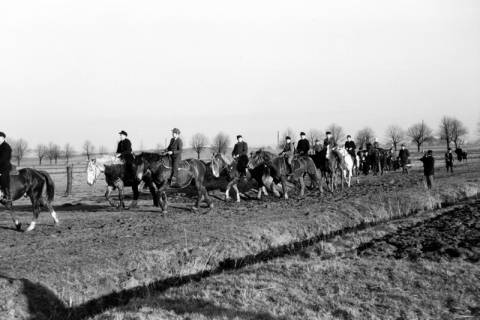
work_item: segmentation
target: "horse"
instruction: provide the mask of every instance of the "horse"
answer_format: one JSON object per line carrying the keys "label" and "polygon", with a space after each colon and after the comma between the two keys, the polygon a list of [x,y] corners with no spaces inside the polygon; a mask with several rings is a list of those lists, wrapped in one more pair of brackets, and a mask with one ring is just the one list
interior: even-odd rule
{"label": "horse", "polygon": [[466,151],[462,151],[464,150],[461,148],[456,148],[454,152],[455,152],[457,156],[457,159],[460,163],[463,160],[467,161],[467,157],[468,155]]}
{"label": "horse", "polygon": [[[18,174],[11,175],[10,180],[10,192],[12,201],[16,201],[24,196],[29,197],[31,201],[33,209],[33,219],[26,230],[27,232],[31,231],[35,228],[38,217],[42,207],[47,207],[56,226],[59,222],[57,215],[52,205],[54,199],[55,187],[53,180],[47,172],[29,168],[25,168],[18,171]],[[4,199],[0,202],[5,205],[9,212],[17,230],[20,231],[22,225],[15,217],[13,211],[13,206],[11,202],[7,203]],[[43,196],[45,192],[46,197]]]}
{"label": "horse", "polygon": [[[124,161],[114,156],[102,156],[104,157],[89,160],[87,164],[87,184],[91,186],[95,184],[100,174],[104,172],[107,185],[107,189],[105,193],[105,197],[110,205],[122,209],[126,208],[124,200],[124,187],[131,187],[133,192],[133,199],[129,208],[133,208],[137,206],[137,202],[139,197],[139,181],[137,181],[135,175],[128,177],[126,175],[126,169]],[[111,199],[110,196],[113,190],[118,189],[119,202],[117,206]]]}
{"label": "horse", "polygon": [[[165,190],[169,189],[168,181],[172,170],[170,157],[165,154],[160,154],[144,152],[136,156],[135,160],[137,181],[141,181],[148,172],[151,176],[146,182],[152,194],[154,202],[154,206],[161,207],[163,213],[167,212],[168,203]],[[174,190],[182,189],[194,183],[198,196],[195,206],[191,210],[198,211],[201,202],[204,198],[210,210],[213,208],[213,203],[210,199],[204,184],[205,177],[207,173],[207,168],[204,162],[196,159],[188,159],[180,162],[178,176],[178,188],[169,188]]]}
{"label": "horse", "polygon": [[343,157],[335,150],[330,151],[330,156],[327,160],[327,148],[323,148],[320,152],[313,156],[311,156],[314,160],[316,167],[321,172],[321,178],[324,178],[332,193],[335,191],[337,174],[340,174],[341,180],[341,186],[343,191],[344,176],[343,171],[345,165],[343,162]]}
{"label": "horse", "polygon": [[377,174],[383,175],[383,167],[382,162],[384,158],[383,155],[382,150],[378,148],[371,148],[368,152],[367,158],[367,162],[368,166],[372,171],[374,176],[375,175],[379,175]]}
{"label": "horse", "polygon": [[355,175],[357,178],[357,184],[359,183],[358,174],[355,174],[355,167],[357,166],[356,163],[358,159],[355,156],[355,161],[351,154],[349,154],[347,150],[343,148],[338,148],[337,151],[341,156],[343,160],[342,162],[343,166],[342,170],[344,178],[347,182],[348,187],[351,187],[351,178]]}
{"label": "horse", "polygon": [[[245,161],[239,161],[240,159],[229,160],[221,153],[212,154],[211,167],[213,174],[218,179],[223,172],[225,172],[229,182],[226,189],[225,196],[225,201],[230,199],[230,190],[232,186],[236,193],[236,202],[240,202],[240,193],[238,189],[238,184],[241,177],[240,170],[244,169],[241,164]],[[264,176],[264,169],[261,165],[253,169],[247,168],[246,177],[248,180],[253,179],[258,183],[258,190],[257,199],[261,199],[262,191],[265,195],[269,195],[265,187],[269,186],[272,192],[278,197],[281,197],[273,183],[273,179],[269,176]],[[248,157],[246,157],[246,162],[248,165]]]}
{"label": "horse", "polygon": [[308,175],[313,183],[318,185],[321,195],[323,191],[321,183],[321,179],[318,179],[315,165],[312,159],[307,156],[298,156],[293,159],[290,172],[286,158],[282,156],[277,156],[261,149],[253,153],[249,161],[248,166],[251,170],[263,165],[266,170],[262,173],[266,176],[270,175],[273,179],[274,184],[280,182],[282,185],[283,195],[285,199],[288,199],[287,182],[288,177],[290,177],[295,181],[299,183],[301,188],[300,192],[300,196],[304,198],[305,190],[304,176]]}

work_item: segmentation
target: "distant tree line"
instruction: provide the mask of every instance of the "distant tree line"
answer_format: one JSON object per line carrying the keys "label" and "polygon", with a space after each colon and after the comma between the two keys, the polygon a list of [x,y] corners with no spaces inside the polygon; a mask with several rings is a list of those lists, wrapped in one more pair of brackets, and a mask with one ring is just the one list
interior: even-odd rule
{"label": "distant tree line", "polygon": [[[30,151],[28,141],[21,139],[9,139],[12,149],[12,156],[19,167],[26,154],[32,150],[38,160],[38,164],[42,166],[43,160],[48,159],[50,164],[57,164],[59,159],[64,159],[68,165],[74,156],[81,154],[89,160],[95,155],[104,155],[109,153],[108,148],[102,145],[97,149],[90,140],[86,139],[79,154],[72,145],[68,143],[61,147],[51,141],[48,145],[40,144]],[[405,130],[397,125],[391,125],[386,129],[385,136],[393,149],[397,150],[401,143],[414,143],[419,151],[425,143],[433,142],[435,139],[434,132],[425,122],[421,121],[412,125]],[[465,138],[468,133],[466,126],[457,118],[449,116],[443,116],[440,122],[438,132],[438,138],[445,143],[447,147],[460,148],[465,142]],[[190,145],[199,160],[203,151],[210,148],[213,152],[225,154],[231,145],[230,135],[220,131],[212,140],[211,144],[207,136],[202,133],[195,133],[190,140]],[[372,128],[367,126],[357,131],[354,137],[358,149],[364,149],[367,143],[372,143],[376,135]],[[346,134],[342,126],[332,123],[324,131],[331,131],[334,142],[340,145],[346,140]],[[306,134],[312,146],[318,140],[323,140],[325,133],[319,129],[309,129]],[[283,148],[286,136],[290,136],[293,140],[300,134],[291,128],[287,128],[279,137],[277,148]],[[165,149],[161,144],[157,144],[155,151],[161,152]],[[477,132],[480,137],[480,120],[477,124]]]}

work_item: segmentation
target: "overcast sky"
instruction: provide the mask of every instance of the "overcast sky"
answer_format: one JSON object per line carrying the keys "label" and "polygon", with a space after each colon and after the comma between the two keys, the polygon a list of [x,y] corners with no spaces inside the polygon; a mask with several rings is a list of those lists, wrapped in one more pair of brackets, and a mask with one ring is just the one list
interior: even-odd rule
{"label": "overcast sky", "polygon": [[179,127],[187,140],[198,131],[211,137],[221,130],[233,136],[241,132],[252,145],[275,144],[277,131],[290,127],[296,130],[323,129],[332,122],[342,125],[347,133],[353,133],[365,126],[371,126],[382,140],[388,125],[397,124],[405,128],[422,119],[436,130],[442,114],[454,115],[466,123],[472,133],[480,115],[480,0],[432,0],[266,1],[197,1],[85,1],[18,0],[0,2],[0,130],[14,137],[24,137],[33,146],[41,142],[73,143],[79,149],[85,138],[114,149],[120,129],[128,131],[135,147],[152,147],[168,138],[172,127]]}

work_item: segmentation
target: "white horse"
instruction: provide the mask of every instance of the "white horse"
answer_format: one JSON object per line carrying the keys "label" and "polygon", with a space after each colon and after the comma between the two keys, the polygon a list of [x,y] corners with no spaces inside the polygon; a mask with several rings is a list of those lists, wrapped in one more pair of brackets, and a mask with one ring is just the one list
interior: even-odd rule
{"label": "white horse", "polygon": [[118,206],[110,199],[110,195],[113,190],[117,189],[119,194],[119,201],[118,208],[126,208],[124,202],[123,190],[125,186],[131,186],[133,191],[133,200],[130,207],[135,207],[137,204],[137,200],[139,195],[138,188],[139,186],[137,182],[125,182],[120,178],[121,174],[118,168],[114,168],[118,165],[122,165],[124,164],[123,160],[111,155],[89,160],[87,166],[87,184],[91,186],[95,184],[101,173],[105,174],[105,179],[107,183],[107,189],[105,193],[105,197],[111,206]]}
{"label": "white horse", "polygon": [[[354,162],[354,160],[350,154],[348,153],[346,149],[342,148],[337,148],[338,153],[342,156],[344,165],[343,164],[342,172],[347,183],[348,187],[351,187],[351,180],[354,175],[354,171],[358,171],[358,168],[359,158],[357,155]],[[355,175],[357,179],[357,185],[359,182],[358,173],[355,174]]]}

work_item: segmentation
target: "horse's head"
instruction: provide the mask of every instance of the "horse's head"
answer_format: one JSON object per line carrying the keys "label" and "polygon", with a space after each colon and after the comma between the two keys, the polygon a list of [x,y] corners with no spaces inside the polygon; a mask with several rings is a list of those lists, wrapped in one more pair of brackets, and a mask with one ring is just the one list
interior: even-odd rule
{"label": "horse's head", "polygon": [[145,169],[145,162],[143,158],[143,154],[139,154],[134,157],[135,171],[135,176],[137,180],[137,181],[141,181],[146,170]]}
{"label": "horse's head", "polygon": [[98,178],[98,177],[102,171],[100,167],[97,165],[96,160],[97,159],[92,159],[88,161],[87,166],[87,184],[91,186],[95,183]]}
{"label": "horse's head", "polygon": [[214,177],[219,178],[222,171],[224,169],[228,166],[228,163],[224,156],[220,153],[215,153],[212,155],[211,164],[212,172],[214,176]]}
{"label": "horse's head", "polygon": [[253,169],[263,164],[268,161],[269,161],[269,157],[267,153],[261,149],[260,149],[255,152],[251,154],[251,157],[248,163],[248,168]]}

